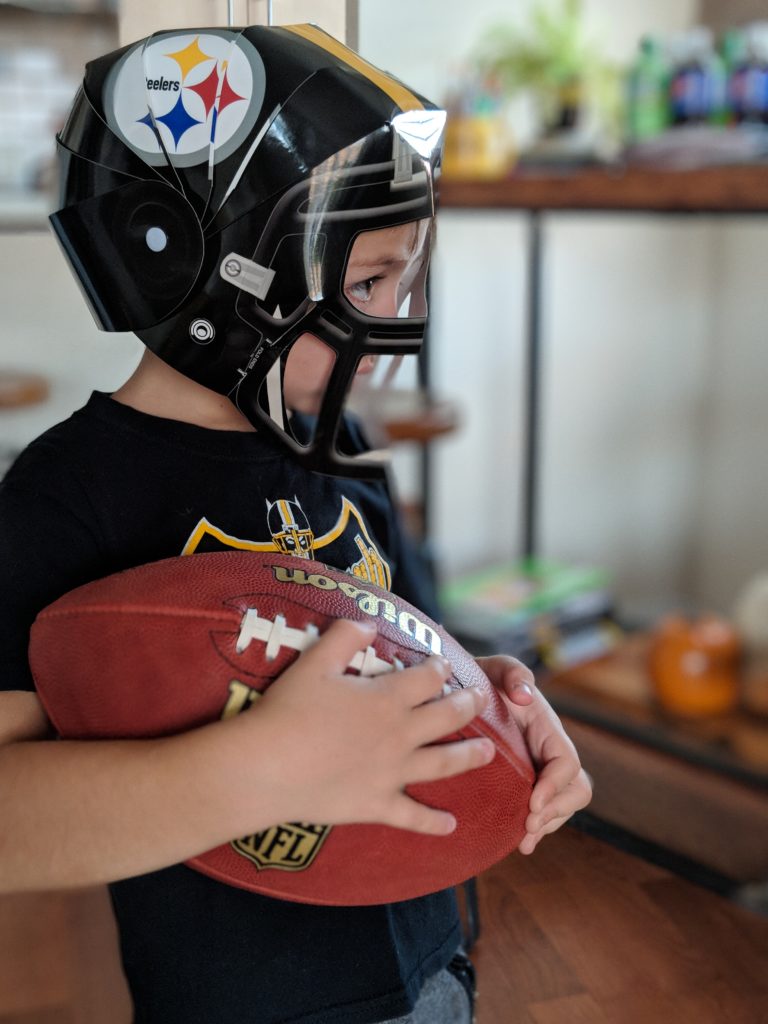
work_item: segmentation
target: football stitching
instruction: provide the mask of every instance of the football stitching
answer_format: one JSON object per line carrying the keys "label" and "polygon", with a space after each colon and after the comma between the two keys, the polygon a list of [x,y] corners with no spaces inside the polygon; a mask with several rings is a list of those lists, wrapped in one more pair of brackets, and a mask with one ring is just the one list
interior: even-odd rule
{"label": "football stitching", "polygon": [[[266,643],[265,655],[267,660],[274,660],[283,646],[296,651],[303,652],[315,644],[319,637],[319,629],[311,623],[302,629],[298,629],[288,626],[284,616],[277,614],[275,620],[258,616],[258,609],[249,607],[246,611],[242,621],[235,648],[237,654],[242,654],[254,639]],[[355,670],[362,676],[375,676],[395,671],[404,667],[397,657],[392,663],[379,658],[373,647],[369,646],[363,651],[357,651],[346,667]]]}

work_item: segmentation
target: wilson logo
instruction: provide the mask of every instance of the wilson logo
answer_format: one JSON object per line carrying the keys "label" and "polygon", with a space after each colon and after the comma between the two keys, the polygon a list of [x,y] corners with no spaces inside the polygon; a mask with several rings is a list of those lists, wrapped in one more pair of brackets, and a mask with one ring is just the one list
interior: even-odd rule
{"label": "wilson logo", "polygon": [[430,626],[410,611],[402,610],[398,612],[396,605],[391,601],[344,580],[338,581],[328,576],[316,573],[310,574],[300,568],[294,569],[281,566],[272,566],[276,582],[311,586],[317,589],[328,591],[338,591],[355,603],[359,609],[367,615],[382,618],[395,626],[408,637],[435,654],[442,654],[442,643],[440,635]]}

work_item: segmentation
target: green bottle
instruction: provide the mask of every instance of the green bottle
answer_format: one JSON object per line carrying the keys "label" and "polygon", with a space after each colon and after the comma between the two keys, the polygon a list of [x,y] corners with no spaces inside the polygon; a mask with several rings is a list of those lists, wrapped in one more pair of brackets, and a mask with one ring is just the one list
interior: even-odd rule
{"label": "green bottle", "polygon": [[635,142],[655,137],[665,131],[670,122],[669,97],[670,68],[659,42],[651,37],[645,37],[641,40],[639,54],[628,75],[627,86],[627,127],[629,140]]}

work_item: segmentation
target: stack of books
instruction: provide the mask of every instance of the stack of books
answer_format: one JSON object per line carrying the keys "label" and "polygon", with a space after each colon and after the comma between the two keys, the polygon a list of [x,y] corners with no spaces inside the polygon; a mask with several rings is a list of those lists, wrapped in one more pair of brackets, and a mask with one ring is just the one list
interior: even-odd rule
{"label": "stack of books", "polygon": [[532,668],[564,668],[598,657],[613,649],[622,634],[615,617],[609,574],[601,569],[569,566],[540,559],[529,559],[471,573],[443,586],[440,594],[445,628],[475,656],[503,653],[513,655]]}

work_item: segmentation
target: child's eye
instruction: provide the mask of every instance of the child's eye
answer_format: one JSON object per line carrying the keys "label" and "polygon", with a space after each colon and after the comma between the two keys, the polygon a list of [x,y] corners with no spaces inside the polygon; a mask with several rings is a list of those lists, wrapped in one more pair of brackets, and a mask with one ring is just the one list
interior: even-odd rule
{"label": "child's eye", "polygon": [[375,285],[381,277],[371,277],[347,286],[346,291],[348,296],[353,302],[360,303],[368,303],[372,298]]}

